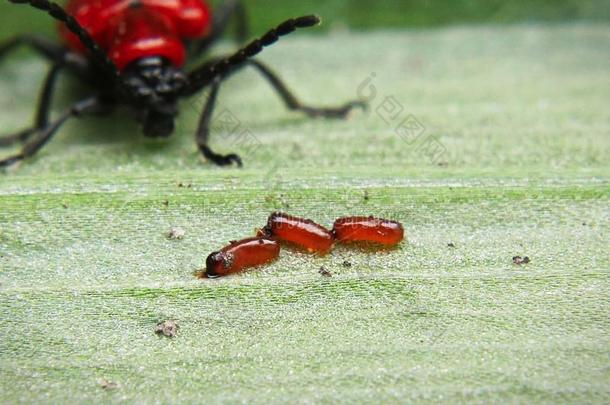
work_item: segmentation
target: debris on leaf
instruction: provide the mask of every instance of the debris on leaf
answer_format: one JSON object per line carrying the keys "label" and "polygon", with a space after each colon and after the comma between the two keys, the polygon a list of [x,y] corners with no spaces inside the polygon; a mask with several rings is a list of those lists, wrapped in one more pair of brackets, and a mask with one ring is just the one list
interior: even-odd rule
{"label": "debris on leaf", "polygon": [[169,201],[168,200],[164,200],[163,202],[162,200],[162,205],[166,207],[170,206],[169,205]]}
{"label": "debris on leaf", "polygon": [[345,267],[348,268],[350,268],[352,265],[352,263],[346,260],[341,264]]}
{"label": "debris on leaf", "polygon": [[448,243],[447,246],[451,248],[455,248],[457,246],[452,242]]}
{"label": "debris on leaf", "polygon": [[530,263],[530,260],[528,256],[523,257],[519,256],[514,256],[512,260],[515,265],[521,265]]}
{"label": "debris on leaf", "polygon": [[320,267],[319,272],[322,276],[327,277],[332,277],[332,273],[328,271],[328,270],[323,267]]}
{"label": "debris on leaf", "polygon": [[155,333],[158,335],[163,335],[167,337],[172,338],[176,336],[177,335],[177,331],[179,327],[177,323],[173,320],[169,320],[158,324],[155,328]]}
{"label": "debris on leaf", "polygon": [[184,229],[177,227],[172,227],[168,233],[167,235],[168,239],[177,240],[183,239],[186,233]]}
{"label": "debris on leaf", "polygon": [[64,203],[61,204],[64,209],[68,209],[69,208],[68,204]]}
{"label": "debris on leaf", "polygon": [[104,378],[103,378],[99,380],[98,379],[98,383],[101,388],[105,390],[113,390],[119,388],[120,386],[118,383],[110,381]]}
{"label": "debris on leaf", "polygon": [[180,188],[190,188],[192,187],[192,183],[186,183],[180,182],[176,185]]}
{"label": "debris on leaf", "polygon": [[370,199],[369,191],[367,190],[365,190],[363,196],[363,200],[365,201],[369,201]]}

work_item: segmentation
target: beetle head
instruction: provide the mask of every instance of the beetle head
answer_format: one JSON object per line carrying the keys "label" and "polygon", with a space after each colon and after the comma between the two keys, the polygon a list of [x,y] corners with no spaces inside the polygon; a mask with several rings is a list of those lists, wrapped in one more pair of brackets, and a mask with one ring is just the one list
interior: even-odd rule
{"label": "beetle head", "polygon": [[186,84],[187,79],[185,74],[180,70],[174,67],[167,59],[158,57],[148,57],[137,60],[127,67],[123,74],[124,82],[134,96],[132,104],[139,113],[139,117],[143,124],[144,135],[151,137],[166,137],[171,135],[174,129],[174,120],[178,113],[176,102],[181,91]]}

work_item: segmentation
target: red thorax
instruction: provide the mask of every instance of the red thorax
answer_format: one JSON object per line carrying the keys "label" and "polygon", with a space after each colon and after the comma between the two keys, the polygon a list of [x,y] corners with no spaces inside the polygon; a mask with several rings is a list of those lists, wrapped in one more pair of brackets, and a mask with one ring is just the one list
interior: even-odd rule
{"label": "red thorax", "polygon": [[[175,67],[180,67],[185,63],[186,53],[184,41],[200,38],[206,35],[211,27],[211,13],[209,7],[201,0],[70,0],[66,7],[67,12],[75,17],[116,65],[120,71],[132,62],[145,57],[159,56],[167,58]],[[72,50],[82,53],[86,51],[77,37],[66,29],[62,24],[60,31],[64,40]]]}

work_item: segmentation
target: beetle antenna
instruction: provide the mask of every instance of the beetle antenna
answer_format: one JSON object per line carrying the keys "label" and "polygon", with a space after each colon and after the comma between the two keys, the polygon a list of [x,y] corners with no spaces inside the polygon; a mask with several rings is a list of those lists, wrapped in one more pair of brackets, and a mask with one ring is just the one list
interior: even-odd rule
{"label": "beetle antenna", "polygon": [[319,25],[321,21],[318,16],[310,15],[287,20],[265,34],[261,37],[253,41],[229,57],[214,63],[205,64],[189,73],[189,86],[183,91],[186,95],[191,94],[212,83],[214,79],[227,73],[233,68],[243,63],[250,58],[255,56],[261,52],[264,48],[269,46],[276,42],[280,37],[292,33],[298,28],[306,28]]}
{"label": "beetle antenna", "polygon": [[120,77],[120,73],[114,63],[108,57],[86,30],[82,27],[74,17],[69,14],[58,4],[47,0],[9,0],[10,2],[20,4],[28,4],[33,7],[47,12],[51,16],[65,25],[67,29],[77,36],[85,48],[89,51],[96,62],[103,70],[110,77],[116,80]]}

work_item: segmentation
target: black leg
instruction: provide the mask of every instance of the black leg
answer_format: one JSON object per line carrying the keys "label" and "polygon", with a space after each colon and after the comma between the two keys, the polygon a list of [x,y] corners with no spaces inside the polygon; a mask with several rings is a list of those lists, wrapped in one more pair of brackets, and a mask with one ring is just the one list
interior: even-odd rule
{"label": "black leg", "polygon": [[129,100],[138,100],[139,96],[132,88],[126,84],[119,70],[106,53],[96,42],[87,31],[80,25],[76,19],[65,11],[61,6],[54,2],[46,0],[8,0],[13,3],[24,4],[28,4],[33,7],[46,12],[52,17],[63,24],[67,29],[78,37],[81,43],[88,51],[88,58],[92,63],[100,72],[104,79],[110,80],[109,86],[115,86],[122,95],[124,97]]}
{"label": "black leg", "polygon": [[22,143],[27,141],[36,130],[33,126],[32,128],[28,128],[20,131],[11,135],[0,137],[0,148],[10,147],[16,143]]}
{"label": "black leg", "polygon": [[21,131],[13,135],[0,138],[0,147],[6,147],[18,142],[26,142],[33,134],[47,126],[50,112],[51,102],[57,80],[58,74],[62,68],[62,64],[54,64],[51,68],[47,76],[39,98],[39,102],[34,125],[30,128]]}
{"label": "black leg", "polygon": [[[235,73],[238,69],[249,65],[255,67],[268,81],[281,97],[288,108],[292,110],[303,112],[312,117],[337,118],[344,118],[352,109],[357,107],[366,108],[367,104],[362,101],[349,102],[342,106],[335,108],[318,108],[304,105],[298,100],[281,80],[273,71],[263,64],[255,60],[249,60],[246,64],[242,65],[237,68],[232,70],[231,73]],[[210,93],[202,114],[196,136],[198,146],[201,152],[207,159],[220,166],[230,165],[234,163],[242,167],[242,159],[236,154],[221,155],[214,152],[208,145],[210,134],[211,120],[217,100],[221,82],[230,76],[228,74],[214,80],[210,87]]]}
{"label": "black leg", "polygon": [[22,46],[28,46],[47,59],[52,61],[56,61],[62,58],[62,57],[65,52],[65,48],[54,43],[46,39],[28,35],[20,35],[0,44],[0,62],[7,57],[10,52]]}
{"label": "black leg", "polygon": [[212,28],[209,34],[203,39],[192,44],[191,55],[194,58],[199,56],[204,52],[223,35],[232,21],[235,21],[236,27],[236,39],[241,44],[245,42],[247,38],[249,30],[247,17],[245,8],[242,0],[230,0],[225,2],[214,10],[213,17]]}
{"label": "black leg", "polygon": [[277,92],[290,110],[301,111],[311,117],[338,118],[345,118],[351,110],[357,107],[367,109],[367,104],[362,101],[355,101],[349,102],[341,106],[333,108],[321,108],[308,106],[301,103],[292,93],[276,74],[268,67],[255,59],[251,59],[246,62],[259,71]]}
{"label": "black leg", "polygon": [[244,63],[250,58],[257,55],[266,47],[276,42],[280,37],[293,32],[298,28],[304,28],[311,27],[320,23],[320,19],[315,16],[306,16],[293,19],[289,19],[268,32],[260,38],[255,40],[229,57],[221,60],[215,63],[207,63],[194,70],[188,75],[189,85],[183,91],[182,96],[192,95],[206,86],[211,84],[215,79],[228,73],[234,68]]}
{"label": "black leg", "polygon": [[24,146],[22,150],[17,154],[4,159],[0,161],[0,168],[4,168],[12,165],[32,156],[40,150],[43,146],[47,144],[60,127],[70,118],[94,111],[100,106],[97,98],[93,97],[80,101],[64,112],[60,117],[40,131],[36,137]]}
{"label": "black leg", "polygon": [[222,155],[214,152],[208,145],[210,133],[211,120],[216,104],[221,81],[219,77],[212,83],[209,96],[201,116],[196,136],[196,141],[199,149],[205,158],[219,166],[226,166],[234,163],[241,167],[242,165],[242,160],[238,155],[234,154]]}
{"label": "black leg", "polygon": [[[67,29],[78,37],[83,46],[89,51],[89,55],[102,72],[115,81],[119,81],[120,73],[115,65],[109,58],[105,51],[101,49],[95,41],[90,35],[78,22],[74,17],[69,14],[58,4],[47,0],[8,0],[13,3],[24,4],[28,4],[33,7],[46,12],[52,17],[58,21],[64,24]],[[131,95],[127,87],[123,85],[120,87]]]}

